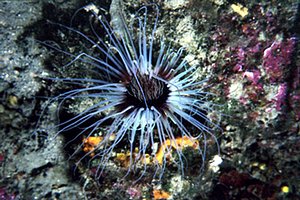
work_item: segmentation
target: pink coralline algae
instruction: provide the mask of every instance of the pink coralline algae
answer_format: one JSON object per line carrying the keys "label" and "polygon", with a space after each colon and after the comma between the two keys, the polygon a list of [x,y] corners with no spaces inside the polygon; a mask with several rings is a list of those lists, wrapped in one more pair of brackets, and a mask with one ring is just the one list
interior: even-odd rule
{"label": "pink coralline algae", "polygon": [[247,71],[243,73],[243,77],[245,77],[254,84],[257,85],[258,85],[258,82],[260,78],[261,77],[260,72],[259,70],[254,70],[251,72],[252,71]]}
{"label": "pink coralline algae", "polygon": [[0,155],[0,165],[4,160],[4,156],[1,152]]}
{"label": "pink coralline algae", "polygon": [[[220,80],[223,93],[228,98],[238,99],[241,104],[250,108],[256,105],[254,112],[259,113],[260,108],[259,105],[267,106],[269,110],[275,109],[276,111],[285,112],[284,107],[295,110],[300,107],[297,102],[300,92],[295,91],[299,91],[300,79],[295,77],[298,72],[293,73],[294,69],[300,66],[292,66],[293,56],[297,40],[290,34],[285,34],[275,13],[265,10],[261,5],[257,5],[253,14],[256,20],[247,20],[239,21],[230,15],[220,18],[222,25],[216,29],[219,35],[224,35],[228,37],[212,37],[215,43],[211,49],[213,55],[220,55],[211,65],[218,75],[218,80]],[[239,90],[229,90],[236,85],[239,86]],[[298,115],[300,119],[300,111]],[[293,78],[288,78],[293,75]]]}
{"label": "pink coralline algae", "polygon": [[13,194],[9,194],[6,192],[6,188],[4,187],[0,187],[0,200],[12,200],[16,199],[16,196]]}
{"label": "pink coralline algae", "polygon": [[279,87],[278,92],[275,97],[276,98],[275,101],[275,107],[277,111],[280,111],[282,107],[285,103],[287,94],[287,85],[286,83],[282,83]]}
{"label": "pink coralline algae", "polygon": [[136,189],[132,187],[128,188],[126,191],[130,196],[131,199],[138,199],[142,196],[141,191]]}
{"label": "pink coralline algae", "polygon": [[285,41],[274,41],[271,46],[267,48],[264,50],[263,59],[263,67],[265,68],[271,83],[282,80],[283,74],[283,70],[290,64],[291,60],[291,56],[294,48],[295,42],[295,38],[290,38]]}

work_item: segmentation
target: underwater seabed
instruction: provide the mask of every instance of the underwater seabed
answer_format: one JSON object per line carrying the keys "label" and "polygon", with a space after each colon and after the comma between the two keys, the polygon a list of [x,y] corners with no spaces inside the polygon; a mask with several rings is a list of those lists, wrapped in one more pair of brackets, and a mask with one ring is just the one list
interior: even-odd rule
{"label": "underwater seabed", "polygon": [[[0,141],[0,199],[223,199],[299,199],[300,177],[299,157],[300,135],[299,125],[300,113],[300,65],[299,60],[300,6],[298,1],[258,1],[180,0],[140,1],[136,0],[74,1],[51,0],[47,1],[1,1],[0,24],[1,29],[0,78]],[[117,82],[109,93],[128,91],[130,95],[139,100],[133,105],[139,108],[149,104],[149,111],[135,123],[124,106],[118,107],[118,112],[126,113],[121,120],[127,117],[134,122],[132,126],[112,119],[101,123],[95,130],[90,127],[116,111],[114,106],[106,109],[104,102],[99,109],[104,111],[96,114],[89,120],[73,128],[64,128],[76,121],[76,117],[104,100],[103,85],[99,93],[89,93],[86,88],[92,86],[93,80],[115,81],[114,76],[119,78],[118,71],[99,74],[99,70],[118,65],[123,78],[123,65],[115,61],[127,59],[119,55],[130,55],[134,58],[134,47],[144,43],[145,51],[137,51],[138,57],[134,63],[145,67],[134,82],[131,75]],[[139,9],[147,5],[146,43],[139,36],[139,30],[143,30],[143,20],[133,20]],[[95,98],[75,98],[67,92],[82,90],[82,96]],[[92,12],[101,18],[112,31],[107,31],[101,23],[91,16]],[[93,45],[85,37],[63,26],[71,27],[96,41]],[[119,42],[121,47],[130,43],[127,50],[123,49],[121,54],[113,46]],[[125,23],[137,36],[125,37],[126,30]],[[111,127],[112,122],[123,130],[122,137],[118,137],[118,130]],[[160,104],[168,100],[181,103],[172,106]],[[87,60],[81,52],[87,52],[97,60]],[[95,65],[102,59],[106,66],[95,69]],[[164,68],[166,72],[151,71],[155,66]],[[167,62],[157,62],[161,51]],[[135,142],[131,143],[133,126],[136,130]],[[183,76],[170,82],[172,76],[176,77],[176,72]],[[105,47],[107,53],[97,50],[96,46]],[[158,11],[157,26],[153,29],[156,18],[156,7]],[[141,88],[148,93],[134,93]],[[193,86],[188,93],[184,85]],[[136,15],[144,20],[143,11]],[[159,125],[158,119],[169,119]],[[157,90],[146,90],[154,85]],[[179,91],[171,100],[173,91]],[[117,96],[113,96],[110,101],[117,100]],[[104,158],[106,167],[101,168]],[[123,19],[118,10],[123,10]],[[153,46],[148,44],[153,37]],[[191,77],[182,79],[191,72]],[[163,42],[165,50],[160,50]],[[153,101],[161,95],[158,102]],[[109,148],[111,144],[115,145],[113,149]],[[153,50],[150,57],[149,48]],[[194,94],[197,98],[191,101]],[[131,97],[126,106],[131,103]],[[89,80],[83,83],[82,79]],[[149,131],[153,137],[148,136]]]}

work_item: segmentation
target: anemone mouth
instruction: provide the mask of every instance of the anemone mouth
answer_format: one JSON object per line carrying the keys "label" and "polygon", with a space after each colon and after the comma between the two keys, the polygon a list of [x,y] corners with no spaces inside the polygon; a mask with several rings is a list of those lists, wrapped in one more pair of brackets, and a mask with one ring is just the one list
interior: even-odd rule
{"label": "anemone mouth", "polygon": [[135,76],[130,79],[130,81],[125,84],[126,90],[125,95],[123,100],[123,104],[128,106],[132,105],[135,108],[148,108],[155,107],[157,110],[162,111],[166,106],[167,100],[170,94],[170,90],[167,84],[161,80],[159,80],[148,74],[143,74],[139,72]]}

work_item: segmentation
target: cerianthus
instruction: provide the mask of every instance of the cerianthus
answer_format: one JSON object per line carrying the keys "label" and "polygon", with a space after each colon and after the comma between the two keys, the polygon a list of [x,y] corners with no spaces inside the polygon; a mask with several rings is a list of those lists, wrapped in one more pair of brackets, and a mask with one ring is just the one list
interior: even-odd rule
{"label": "cerianthus", "polygon": [[154,6],[156,13],[150,33],[147,28],[149,23],[148,14],[148,7],[145,6],[138,10],[132,21],[132,26],[128,26],[124,18],[120,19],[124,30],[119,34],[112,28],[106,19],[100,16],[89,8],[107,35],[106,39],[98,35],[92,25],[91,27],[97,41],[77,29],[63,26],[68,30],[82,37],[99,51],[103,58],[93,56],[86,52],[82,52],[78,55],[56,49],[74,58],[68,65],[78,61],[91,64],[100,75],[98,79],[90,78],[60,78],[54,79],[80,85],[80,88],[76,88],[61,94],[54,99],[58,100],[62,103],[68,99],[84,99],[88,98],[97,99],[95,103],[70,119],[59,124],[60,129],[56,134],[81,126],[91,119],[98,118],[80,131],[76,137],[90,137],[98,134],[100,127],[107,127],[96,146],[83,157],[99,160],[97,174],[100,176],[114,153],[114,149],[121,144],[130,152],[128,169],[128,173],[140,162],[146,171],[148,163],[146,157],[150,154],[156,153],[158,146],[165,147],[161,149],[163,153],[159,162],[155,156],[152,163],[159,169],[159,177],[162,176],[171,153],[175,154],[177,158],[172,160],[183,173],[186,160],[180,142],[174,142],[181,138],[186,138],[198,145],[197,151],[202,159],[202,166],[205,160],[207,136],[216,138],[211,129],[216,126],[205,114],[212,111],[213,104],[207,100],[212,94],[205,91],[206,80],[197,80],[196,66],[190,66],[186,59],[182,59],[183,47],[176,51],[166,45],[162,38],[159,42],[155,42],[158,19],[158,7]]}

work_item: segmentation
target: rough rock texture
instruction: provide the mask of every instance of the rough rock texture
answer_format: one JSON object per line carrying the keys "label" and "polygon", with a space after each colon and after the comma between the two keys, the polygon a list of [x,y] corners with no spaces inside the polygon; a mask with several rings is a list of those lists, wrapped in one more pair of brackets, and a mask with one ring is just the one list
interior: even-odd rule
{"label": "rough rock texture", "polygon": [[[69,160],[70,156],[81,143],[76,142],[66,147],[69,137],[62,134],[55,136],[57,131],[54,127],[58,120],[57,102],[47,104],[48,99],[68,89],[64,84],[44,78],[49,77],[91,76],[81,70],[85,67],[67,69],[63,66],[68,62],[68,58],[58,56],[57,52],[49,50],[38,42],[49,40],[63,49],[75,52],[84,43],[79,37],[66,33],[46,20],[69,26],[74,12],[91,1],[75,1],[54,0],[50,1],[0,1],[0,120],[0,199],[164,199],[300,199],[300,170],[299,166],[300,142],[299,122],[300,118],[300,95],[299,26],[300,6],[296,0],[282,1],[241,1],[241,4],[224,1],[180,0],[161,0],[155,1],[161,9],[156,37],[163,36],[174,48],[185,47],[190,64],[199,64],[199,79],[207,78],[211,86],[211,91],[217,95],[212,101],[221,105],[217,112],[221,114],[209,113],[223,131],[216,132],[220,146],[220,156],[217,156],[216,144],[212,142],[206,159],[207,167],[201,175],[195,173],[193,167],[197,165],[191,150],[190,167],[183,179],[171,165],[167,167],[165,177],[159,182],[148,175],[135,184],[136,176],[122,178],[123,167],[116,155],[109,164],[109,169],[100,180],[99,185],[93,176],[93,163],[81,162],[78,168],[73,168],[81,156],[76,156]],[[129,18],[140,6],[154,1],[123,0],[124,15]],[[64,107],[65,115],[80,112],[82,107],[94,102],[70,102]],[[108,9],[111,1],[92,1],[108,16],[114,11]],[[80,24],[84,28],[89,28],[88,16],[84,16]],[[114,153],[125,153],[120,149],[116,149]],[[109,16],[113,21],[117,16]]]}

